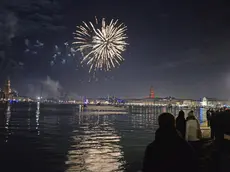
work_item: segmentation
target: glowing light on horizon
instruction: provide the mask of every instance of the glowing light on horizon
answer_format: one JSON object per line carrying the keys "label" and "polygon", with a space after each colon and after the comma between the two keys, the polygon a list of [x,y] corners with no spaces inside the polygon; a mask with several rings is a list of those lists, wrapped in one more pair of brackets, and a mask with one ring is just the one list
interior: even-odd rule
{"label": "glowing light on horizon", "polygon": [[76,29],[75,36],[76,42],[72,43],[76,45],[77,51],[80,51],[83,57],[81,63],[85,63],[90,66],[89,72],[98,70],[102,70],[109,71],[117,66],[119,66],[124,59],[121,54],[126,50],[126,46],[129,45],[124,41],[128,38],[125,33],[128,28],[122,23],[118,25],[118,20],[111,20],[109,24],[106,24],[104,17],[99,25],[97,18],[94,26],[92,22],[86,23],[85,21],[82,26],[77,26],[77,31]]}

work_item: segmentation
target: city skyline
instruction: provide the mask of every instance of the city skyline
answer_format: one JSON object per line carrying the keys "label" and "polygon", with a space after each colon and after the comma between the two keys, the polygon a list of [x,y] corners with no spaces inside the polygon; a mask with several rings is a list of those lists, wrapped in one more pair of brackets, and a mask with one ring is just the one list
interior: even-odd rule
{"label": "city skyline", "polygon": [[[228,31],[230,27],[228,20],[230,13],[226,5],[222,2],[194,1],[190,4],[180,1],[172,2],[168,0],[159,2],[131,2],[117,1],[113,4],[106,1],[86,1],[82,2],[58,0],[54,1],[44,0],[34,3],[27,0],[22,2],[18,1],[5,1],[0,3],[2,9],[0,15],[6,17],[8,21],[0,20],[2,25],[0,39],[0,50],[5,53],[5,59],[11,65],[1,65],[1,72],[0,85],[4,84],[4,76],[11,76],[13,87],[24,95],[39,94],[40,83],[46,83],[48,88],[53,87],[46,82],[48,75],[53,85],[60,87],[67,92],[80,96],[85,95],[91,97],[97,97],[101,95],[115,95],[119,97],[145,97],[149,95],[149,89],[152,84],[156,96],[163,97],[171,96],[175,97],[197,99],[204,97],[216,97],[220,99],[230,99],[230,72],[228,67],[230,51],[228,47],[230,46],[229,41],[230,36]],[[127,26],[128,45],[126,50],[122,55],[125,60],[119,67],[109,72],[99,72],[94,76],[88,73],[88,66],[81,67],[80,60],[83,56],[77,51],[73,57],[67,55],[66,41],[70,46],[73,41],[73,33],[82,21],[94,21],[95,17],[118,20]],[[53,63],[53,52],[66,54]],[[56,90],[51,94],[57,94]],[[7,28],[7,33],[3,27]]]}
{"label": "city skyline", "polygon": [[[167,100],[194,101],[201,102],[205,100],[213,101],[217,102],[219,101],[223,101],[225,102],[230,100],[230,99],[220,99],[217,97],[208,97],[204,96],[197,99],[177,97],[171,96],[161,97],[163,96],[156,96],[154,90],[153,86],[150,87],[148,96],[140,97],[118,97],[115,95],[102,95],[95,97],[91,97],[84,95],[80,96],[75,94],[66,92],[59,87],[59,83],[54,81],[53,81],[48,77],[46,81],[42,83],[40,93],[36,93],[31,96],[26,96],[21,94],[16,90],[11,87],[11,81],[9,77],[8,77],[5,82],[4,86],[1,88],[0,86],[0,99],[3,100],[8,100],[25,99],[37,101],[44,100],[51,100],[70,101],[75,100],[79,101],[79,100],[83,101],[83,99],[100,100],[123,100],[121,101],[126,100],[130,101],[134,100],[141,100],[142,102],[146,100],[148,101],[150,100],[153,104],[152,100],[164,100],[169,101]],[[51,89],[51,94],[47,93],[48,92],[43,93],[44,87],[48,87],[47,86]],[[53,90],[52,86],[54,86],[55,84],[55,89]]]}

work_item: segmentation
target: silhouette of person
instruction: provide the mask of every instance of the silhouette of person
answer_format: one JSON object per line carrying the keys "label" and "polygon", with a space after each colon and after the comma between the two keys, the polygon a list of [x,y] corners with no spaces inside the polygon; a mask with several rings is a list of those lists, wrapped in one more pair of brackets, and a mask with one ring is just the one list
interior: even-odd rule
{"label": "silhouette of person", "polygon": [[186,124],[185,115],[184,111],[180,110],[182,111],[179,111],[179,114],[177,118],[176,119],[176,128],[181,134],[184,139],[185,137]]}
{"label": "silhouette of person", "polygon": [[155,134],[155,140],[147,146],[143,162],[143,172],[154,172],[152,171],[161,172],[170,172],[174,171],[179,172],[193,172],[199,170],[198,165],[198,159],[195,154],[195,152],[189,144],[182,138],[180,134],[176,129],[175,123],[175,119],[173,115],[169,113],[164,113],[159,116],[158,120],[159,126]]}
{"label": "silhouette of person", "polygon": [[211,110],[209,110],[211,109],[207,110],[206,114],[207,122],[207,126],[210,127],[210,123],[211,115]]}
{"label": "silhouette of person", "polygon": [[211,139],[214,139],[215,138],[216,128],[216,118],[217,112],[212,111],[210,119],[210,125]]}

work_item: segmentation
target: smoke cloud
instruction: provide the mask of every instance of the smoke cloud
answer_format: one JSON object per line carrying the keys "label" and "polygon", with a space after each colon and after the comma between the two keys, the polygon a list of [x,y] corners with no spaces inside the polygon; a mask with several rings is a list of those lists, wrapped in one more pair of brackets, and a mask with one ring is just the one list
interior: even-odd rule
{"label": "smoke cloud", "polygon": [[17,24],[18,20],[16,16],[15,17],[14,13],[8,13],[6,17],[6,22],[5,27],[8,32],[7,36],[7,40],[10,41],[11,41],[11,39],[15,37],[15,34],[17,30]]}
{"label": "smoke cloud", "polygon": [[0,14],[0,43],[5,45],[9,45],[7,44],[11,43],[11,39],[15,37],[17,29],[18,20],[14,13],[12,12],[5,11]]}
{"label": "smoke cloud", "polygon": [[[19,91],[20,90],[22,90],[22,92],[20,92],[20,95],[24,95],[28,97],[35,98],[42,96],[44,99],[51,98],[59,99],[61,95],[62,86],[60,85],[59,81],[56,81],[50,78],[52,77],[48,76],[44,79],[38,80],[27,80],[26,84],[24,88],[19,88],[22,87],[23,83],[18,84]],[[23,89],[26,88],[28,89]]]}
{"label": "smoke cloud", "polygon": [[58,1],[46,0],[33,1],[29,0],[1,0],[0,3],[0,43],[4,45],[10,42],[11,39],[17,36],[25,36],[32,35],[39,32],[54,31],[65,29],[65,27],[58,24],[62,19],[60,4]]}
{"label": "smoke cloud", "polygon": [[83,98],[76,93],[77,92],[67,91],[65,90],[58,80],[55,80],[53,79],[49,76],[46,77],[46,78],[38,80],[36,79],[29,80],[23,81],[18,81],[16,86],[17,90],[20,90],[19,94],[25,96],[33,98],[36,98],[41,96],[45,99],[50,98],[65,100],[80,100]]}
{"label": "smoke cloud", "polygon": [[59,98],[61,95],[60,91],[62,88],[62,87],[59,82],[59,81],[52,80],[48,75],[46,79],[47,80],[45,80],[41,82],[42,84],[41,93],[42,91],[42,96],[45,98]]}

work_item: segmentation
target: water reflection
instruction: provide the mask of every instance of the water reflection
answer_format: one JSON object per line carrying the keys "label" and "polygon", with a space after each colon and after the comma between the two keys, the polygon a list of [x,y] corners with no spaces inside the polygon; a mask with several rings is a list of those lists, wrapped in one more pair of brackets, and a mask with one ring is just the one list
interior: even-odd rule
{"label": "water reflection", "polygon": [[119,143],[121,138],[113,126],[114,124],[110,122],[108,116],[92,115],[85,115],[79,114],[78,116],[80,124],[78,128],[73,131],[74,135],[72,137],[71,148],[68,152],[68,160],[66,163],[68,167],[67,171],[84,171],[101,172],[122,171],[125,162],[123,159],[124,156],[122,150],[121,152],[122,147]]}
{"label": "water reflection", "polygon": [[[131,118],[130,120],[132,124],[133,128],[140,128],[145,129],[143,128],[156,129],[157,126],[158,128],[158,120],[157,122],[158,117],[161,113],[168,112],[172,113],[176,118],[180,110],[183,110],[185,113],[185,118],[187,117],[188,113],[192,110],[194,111],[194,115],[197,117],[200,122],[202,122],[206,121],[206,109],[202,108],[193,109],[195,108],[189,109],[173,108],[159,107],[155,107],[157,108],[152,108],[149,110],[143,111],[147,113],[145,113],[133,114],[129,117]],[[139,110],[135,111],[138,112],[138,111]]]}
{"label": "water reflection", "polygon": [[141,128],[139,129],[143,128],[141,129],[147,128],[154,129],[157,125],[157,115],[153,114],[144,114],[146,115],[140,114],[135,114],[131,116],[131,120],[133,128]]}
{"label": "water reflection", "polygon": [[7,104],[6,111],[5,112],[6,120],[5,125],[6,133],[5,138],[5,142],[8,142],[9,137],[11,133],[9,130],[11,115],[11,108],[10,104]]}
{"label": "water reflection", "polygon": [[9,129],[9,125],[11,116],[11,108],[10,104],[7,104],[7,107],[5,112],[6,120],[5,129]]}
{"label": "water reflection", "polygon": [[[83,113],[69,112],[69,106],[67,111],[64,109],[54,111],[46,110],[39,104],[25,105],[22,107],[7,106],[0,117],[0,149],[4,162],[11,164],[17,163],[26,165],[31,164],[31,171],[36,171],[36,165],[39,161],[39,167],[45,167],[43,171],[66,171],[80,171],[104,172],[121,171],[137,171],[141,169],[142,162],[141,161],[147,144],[153,141],[154,137],[154,132],[158,127],[157,117],[163,112],[170,112],[176,116],[180,109],[178,108],[173,109],[163,108],[154,108],[146,110],[142,113],[130,114],[109,114],[105,112],[101,113]],[[199,120],[204,121],[206,117],[206,109],[193,109]],[[187,115],[191,109],[183,109]],[[27,148],[22,150],[22,147]],[[23,162],[30,162],[26,164]],[[42,161],[43,165],[40,165]],[[11,110],[15,108],[16,110]],[[48,170],[49,168],[53,170]]]}
{"label": "water reflection", "polygon": [[40,102],[37,102],[36,116],[36,125],[37,135],[40,135],[39,127],[40,113]]}
{"label": "water reflection", "polygon": [[[37,108],[38,109],[31,109],[31,108],[30,104],[28,108],[28,105],[27,108],[24,107],[22,108],[14,107],[18,105],[13,104],[7,103],[5,107],[4,105],[4,115],[1,116],[1,122],[0,127],[4,127],[5,130],[2,129],[2,132],[4,132],[5,139],[5,143],[9,141],[9,135],[25,134],[26,131],[29,131],[33,133],[34,130],[37,130],[39,136],[40,131],[39,130],[40,107],[38,103]],[[24,108],[26,109],[24,110],[22,109]]]}

